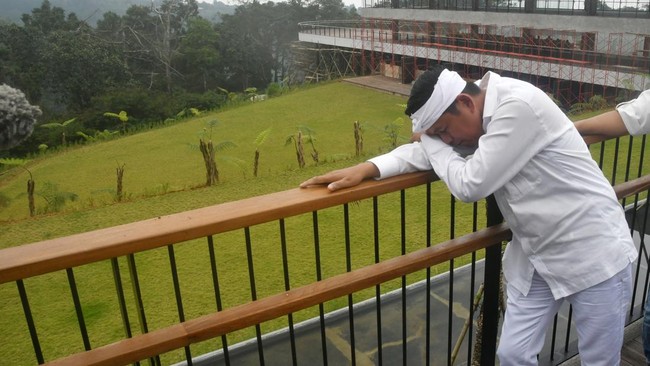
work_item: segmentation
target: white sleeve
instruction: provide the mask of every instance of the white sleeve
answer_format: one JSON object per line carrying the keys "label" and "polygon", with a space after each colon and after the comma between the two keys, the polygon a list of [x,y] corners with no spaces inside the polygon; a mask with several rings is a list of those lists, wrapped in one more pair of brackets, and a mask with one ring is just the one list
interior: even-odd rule
{"label": "white sleeve", "polygon": [[418,171],[432,170],[432,168],[420,143],[411,143],[400,146],[388,153],[368,160],[376,166],[380,173],[379,179],[383,179],[397,175]]}
{"label": "white sleeve", "polygon": [[493,193],[512,179],[540,151],[550,143],[550,135],[545,131],[543,126],[526,103],[513,99],[502,103],[497,113],[493,116],[486,132],[479,140],[479,146],[470,159],[466,160],[436,137],[422,136],[422,145],[427,154],[432,166],[440,178],[445,182],[452,194],[462,201],[469,202],[476,201]]}
{"label": "white sleeve", "polygon": [[649,89],[642,92],[636,99],[619,104],[616,108],[620,115],[628,131],[632,135],[640,135],[650,132],[650,89]]}

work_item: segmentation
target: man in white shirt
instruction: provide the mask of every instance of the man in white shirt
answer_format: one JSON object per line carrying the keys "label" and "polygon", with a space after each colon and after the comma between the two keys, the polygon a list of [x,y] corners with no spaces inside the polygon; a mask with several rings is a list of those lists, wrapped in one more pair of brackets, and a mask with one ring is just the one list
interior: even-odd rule
{"label": "man in white shirt", "polygon": [[[457,198],[470,203],[493,194],[514,236],[504,254],[503,263],[508,299],[505,318],[497,353],[501,365],[537,365],[537,356],[543,345],[546,328],[564,300],[572,304],[579,337],[579,349],[583,365],[619,365],[627,309],[631,296],[631,264],[637,256],[621,207],[612,188],[600,171],[572,123],[544,92],[530,84],[489,72],[478,83],[467,83],[456,73],[440,67],[424,73],[414,84],[405,113],[412,118],[414,134],[421,134],[419,142],[408,144],[358,165],[314,177],[302,183],[301,188],[324,183],[331,191],[355,185],[367,178],[381,179],[408,172],[433,169]],[[456,149],[473,149],[472,157],[466,160]]]}
{"label": "man in white shirt", "polygon": [[[632,100],[618,104],[615,110],[603,113],[599,115],[586,119],[575,122],[575,126],[582,135],[587,143],[590,143],[604,139],[622,136],[629,134],[634,136],[650,133],[650,89],[644,91],[636,98]],[[650,297],[648,297],[645,304],[642,336],[644,352],[647,364],[650,365]]]}

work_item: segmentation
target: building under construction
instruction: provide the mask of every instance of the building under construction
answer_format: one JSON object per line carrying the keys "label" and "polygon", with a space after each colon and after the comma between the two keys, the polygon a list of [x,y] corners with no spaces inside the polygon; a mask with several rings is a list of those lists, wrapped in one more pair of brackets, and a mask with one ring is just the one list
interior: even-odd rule
{"label": "building under construction", "polygon": [[452,3],[435,0],[417,2],[396,0],[391,2],[368,3],[360,11],[362,18],[352,21],[302,22],[299,37],[300,41],[294,48],[294,59],[305,72],[305,79],[316,81],[345,76],[379,74],[410,83],[432,63],[441,63],[470,79],[480,78],[487,70],[529,81],[551,94],[565,106],[587,101],[594,95],[603,95],[611,102],[631,98],[636,92],[650,88],[650,0],[612,3],[585,1],[519,1],[515,7],[511,1],[499,0],[495,3],[474,1]]}

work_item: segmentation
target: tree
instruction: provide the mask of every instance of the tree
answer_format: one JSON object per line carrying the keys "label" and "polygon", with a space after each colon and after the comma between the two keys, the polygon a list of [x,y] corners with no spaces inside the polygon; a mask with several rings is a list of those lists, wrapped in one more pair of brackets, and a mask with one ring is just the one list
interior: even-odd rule
{"label": "tree", "polygon": [[104,116],[113,118],[117,118],[122,123],[122,127],[123,133],[126,133],[126,125],[129,119],[127,113],[128,112],[121,110],[118,114],[110,112],[106,112],[105,111]]}
{"label": "tree", "polygon": [[299,130],[295,136],[293,135],[288,136],[285,142],[285,147],[293,143],[294,148],[296,155],[297,161],[299,168],[304,168],[306,164],[305,165],[304,152],[303,139],[302,132]]}
{"label": "tree", "polygon": [[72,123],[76,121],[76,118],[72,118],[61,123],[56,122],[46,123],[48,124],[43,124],[39,127],[53,129],[62,129],[62,133],[61,134],[62,138],[61,142],[62,146],[66,146],[66,127]]}
{"label": "tree", "polygon": [[181,40],[178,54],[176,58],[179,72],[183,75],[182,85],[188,90],[195,90],[204,92],[216,88],[221,75],[221,57],[219,53],[219,35],[210,22],[201,18],[193,18],[188,23],[188,28],[186,34]]}
{"label": "tree", "polygon": [[38,107],[30,105],[25,96],[21,91],[4,84],[0,84],[0,150],[5,150],[17,145],[30,136],[36,123],[36,119],[41,115],[41,111]]}
{"label": "tree", "polygon": [[355,121],[354,124],[355,149],[355,156],[358,157],[362,154],[363,150],[363,129],[361,124],[357,121]]}
{"label": "tree", "polygon": [[271,128],[269,128],[259,133],[254,142],[256,148],[254,156],[253,171],[254,178],[258,176],[259,159],[260,155],[259,148],[266,140],[270,134],[271,130]]}
{"label": "tree", "polygon": [[206,186],[211,186],[219,182],[219,171],[216,163],[215,154],[216,151],[220,151],[231,148],[237,145],[230,141],[221,142],[215,146],[212,140],[212,131],[220,122],[215,119],[208,122],[206,127],[203,132],[204,136],[199,139],[199,147],[202,154],[206,170]]}
{"label": "tree", "polygon": [[172,87],[172,71],[176,72],[171,64],[175,53],[179,46],[181,36],[183,35],[185,26],[190,19],[198,14],[198,6],[196,0],[164,0],[161,6],[153,9],[156,16],[161,27],[159,32],[156,46],[154,49],[157,53],[158,59],[163,65],[167,91],[171,93]]}
{"label": "tree", "polygon": [[45,81],[47,88],[61,102],[75,110],[81,110],[89,107],[93,96],[98,96],[112,87],[119,87],[129,80],[129,73],[113,46],[99,40],[92,32],[81,31],[77,32],[57,31],[48,36],[46,44],[43,48],[43,61],[46,71]]}
{"label": "tree", "polygon": [[31,217],[35,216],[36,212],[35,207],[35,198],[34,200],[35,184],[32,174],[30,170],[23,166],[29,161],[24,159],[10,158],[0,159],[0,164],[12,166],[18,166],[25,170],[29,174],[29,178],[27,182],[27,186],[28,206]]}

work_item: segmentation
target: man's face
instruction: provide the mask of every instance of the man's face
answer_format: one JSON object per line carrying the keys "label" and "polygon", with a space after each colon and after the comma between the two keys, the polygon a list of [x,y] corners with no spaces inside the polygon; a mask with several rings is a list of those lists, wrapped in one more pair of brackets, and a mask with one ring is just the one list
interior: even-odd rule
{"label": "man's face", "polygon": [[477,147],[479,138],[484,134],[482,126],[482,118],[481,113],[471,98],[458,98],[456,104],[459,114],[454,114],[446,112],[428,129],[424,132],[430,136],[438,136],[442,141],[451,146]]}

